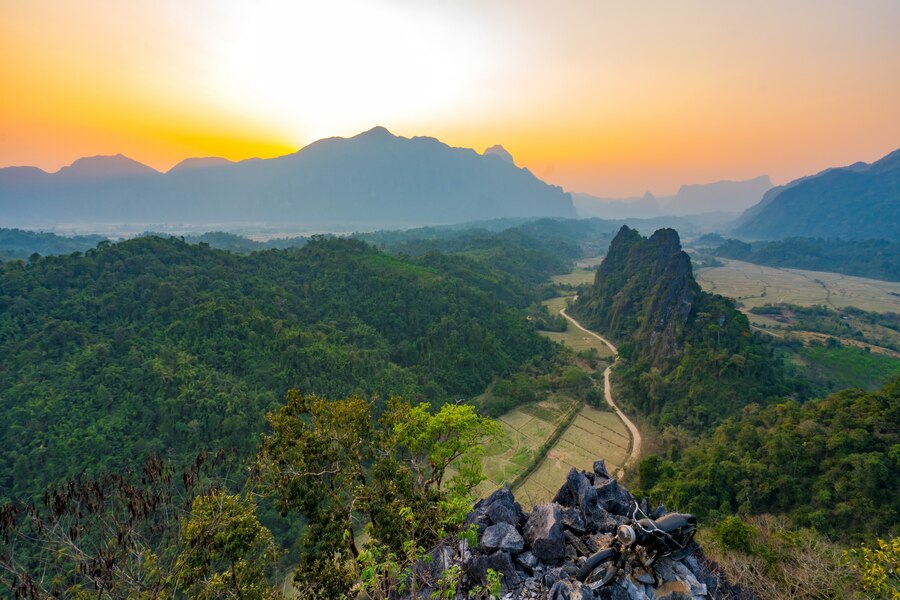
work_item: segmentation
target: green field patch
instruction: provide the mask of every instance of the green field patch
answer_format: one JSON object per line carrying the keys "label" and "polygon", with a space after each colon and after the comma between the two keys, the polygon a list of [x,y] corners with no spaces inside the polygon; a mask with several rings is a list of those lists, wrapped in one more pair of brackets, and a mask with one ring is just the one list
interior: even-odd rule
{"label": "green field patch", "polygon": [[477,491],[482,495],[487,495],[505,483],[513,481],[532,466],[539,449],[551,438],[569,414],[578,407],[578,401],[565,396],[558,395],[537,403],[521,406],[500,416],[498,420],[503,430],[503,436],[484,445],[483,471],[487,480],[480,485]]}
{"label": "green field patch", "polygon": [[815,381],[830,391],[834,391],[850,387],[858,387],[868,390],[878,389],[890,378],[900,374],[900,359],[888,355],[867,351],[858,347],[842,345],[835,346],[823,345],[806,346],[795,358],[804,367],[808,375]]}
{"label": "green field patch", "polygon": [[534,418],[534,416],[524,411],[522,407],[518,408],[503,414],[497,419],[502,423],[516,430],[520,429],[529,421]]}
{"label": "green field patch", "polygon": [[547,307],[549,312],[553,315],[559,314],[560,310],[567,307],[568,303],[572,296],[561,296],[553,298],[544,301],[543,304]]}
{"label": "green field patch", "polygon": [[575,327],[570,322],[568,330],[564,332],[550,332],[544,331],[538,332],[555,342],[560,343],[576,351],[577,352],[594,348],[598,353],[600,357],[607,357],[612,356],[608,346],[595,337]]}

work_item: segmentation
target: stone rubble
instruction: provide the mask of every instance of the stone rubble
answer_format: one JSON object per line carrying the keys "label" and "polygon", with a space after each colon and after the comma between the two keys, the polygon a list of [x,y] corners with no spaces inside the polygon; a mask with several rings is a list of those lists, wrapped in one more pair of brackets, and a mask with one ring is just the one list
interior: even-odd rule
{"label": "stone rubble", "polygon": [[[651,572],[638,565],[629,565],[608,585],[595,592],[576,580],[574,576],[586,557],[611,545],[613,532],[630,518],[631,498],[629,492],[614,479],[601,459],[594,464],[592,472],[571,470],[552,502],[534,507],[531,514],[524,512],[507,485],[479,502],[467,517],[466,525],[475,525],[478,532],[478,547],[470,547],[465,540],[449,542],[435,549],[426,568],[436,582],[442,571],[458,564],[462,572],[462,581],[456,599],[466,598],[473,587],[487,585],[487,573],[490,568],[501,574],[502,600],[661,600],[754,599],[753,595],[729,583],[717,566],[706,558],[698,546],[683,561],[664,557],[654,563]],[[641,505],[642,510],[656,520],[668,512],[662,505],[651,512],[645,498]],[[416,598],[429,598],[435,589],[427,587],[417,590]]]}

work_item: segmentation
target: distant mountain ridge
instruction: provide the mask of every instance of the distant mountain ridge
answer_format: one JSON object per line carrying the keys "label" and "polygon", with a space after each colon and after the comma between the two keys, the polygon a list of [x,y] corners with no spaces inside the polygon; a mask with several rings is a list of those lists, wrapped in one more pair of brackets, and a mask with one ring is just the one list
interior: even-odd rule
{"label": "distant mountain ridge", "polygon": [[752,239],[781,239],[791,237],[834,237],[846,239],[875,239],[900,240],[900,149],[871,164],[858,162],[846,167],[831,168],[814,175],[800,178],[782,186],[771,189],[758,204],[746,210],[736,222],[733,230],[736,235]]}
{"label": "distant mountain ridge", "polygon": [[188,159],[164,174],[121,155],[81,159],[52,175],[38,169],[16,168],[0,169],[0,225],[43,224],[58,222],[257,222],[291,225],[394,226],[436,224],[508,217],[576,217],[570,194],[537,178],[528,169],[516,167],[504,149],[495,147],[483,155],[469,149],[451,147],[431,137],[397,137],[381,126],[350,138],[328,138],[313,143],[293,154],[266,160],[252,159],[234,163],[218,158]]}
{"label": "distant mountain ridge", "polygon": [[656,196],[649,192],[640,197],[614,198],[604,198],[586,194],[572,193],[576,209],[582,217],[595,217],[611,219],[632,218],[650,218],[658,216],[684,216],[710,213],[737,214],[758,202],[773,185],[767,174],[752,179],[740,181],[721,181],[704,184],[683,184],[674,196]]}

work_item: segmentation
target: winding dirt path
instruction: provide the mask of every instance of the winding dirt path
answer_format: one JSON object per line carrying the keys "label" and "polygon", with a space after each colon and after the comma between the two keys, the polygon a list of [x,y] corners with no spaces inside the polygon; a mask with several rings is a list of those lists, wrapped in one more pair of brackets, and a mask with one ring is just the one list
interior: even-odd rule
{"label": "winding dirt path", "polygon": [[604,371],[604,393],[606,401],[614,410],[618,417],[628,429],[632,439],[630,455],[618,472],[617,477],[621,480],[624,476],[626,467],[632,467],[636,464],[641,452],[642,440],[641,434],[635,425],[614,402],[612,395],[610,377],[612,368],[618,360],[618,352],[616,346],[600,335],[584,327],[566,312],[565,306],[559,312],[562,316],[579,329],[603,342],[612,352],[614,360]]}

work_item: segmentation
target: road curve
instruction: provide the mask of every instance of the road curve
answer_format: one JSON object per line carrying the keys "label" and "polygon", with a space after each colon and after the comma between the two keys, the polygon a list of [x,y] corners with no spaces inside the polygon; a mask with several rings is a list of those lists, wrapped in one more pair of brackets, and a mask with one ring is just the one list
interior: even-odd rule
{"label": "road curve", "polygon": [[631,452],[625,463],[619,470],[617,476],[621,480],[624,476],[626,467],[631,467],[636,464],[641,452],[642,440],[641,434],[635,425],[614,402],[612,398],[610,376],[612,368],[618,360],[618,352],[616,346],[599,334],[587,329],[566,313],[566,308],[561,308],[559,313],[571,323],[584,332],[595,337],[609,347],[613,354],[614,361],[604,370],[604,393],[606,401],[613,409],[622,422],[626,425],[632,437]]}

